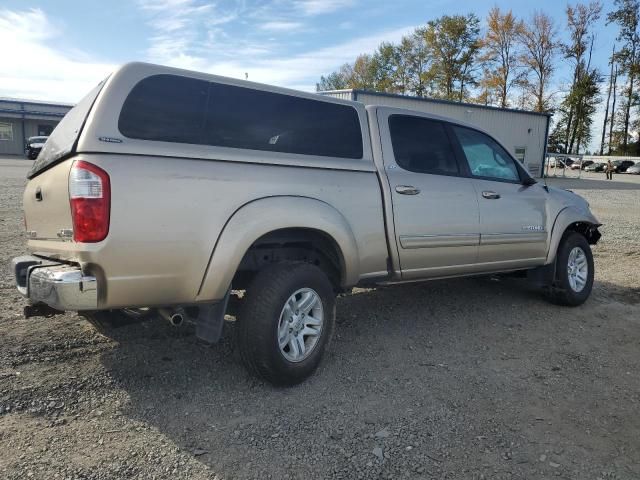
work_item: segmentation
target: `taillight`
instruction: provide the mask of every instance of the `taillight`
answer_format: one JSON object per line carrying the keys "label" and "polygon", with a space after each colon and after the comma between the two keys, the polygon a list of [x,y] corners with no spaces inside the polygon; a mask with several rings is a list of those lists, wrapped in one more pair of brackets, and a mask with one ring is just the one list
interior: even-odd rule
{"label": "taillight", "polygon": [[71,208],[73,223],[73,241],[87,243],[103,241],[108,235],[110,219],[110,182],[108,174],[100,168],[85,161],[77,160],[71,168],[69,179],[69,188]]}

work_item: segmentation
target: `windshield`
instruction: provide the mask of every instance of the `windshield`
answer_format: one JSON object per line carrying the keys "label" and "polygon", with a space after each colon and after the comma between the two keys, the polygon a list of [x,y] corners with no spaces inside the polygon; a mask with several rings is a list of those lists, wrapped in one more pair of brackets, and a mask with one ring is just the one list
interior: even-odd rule
{"label": "windshield", "polygon": [[102,82],[87,94],[77,105],[68,112],[52,132],[27,177],[31,178],[57,161],[64,158],[72,152],[74,148],[86,118],[93,104],[105,81]]}
{"label": "windshield", "polygon": [[44,136],[40,136],[42,137],[31,137],[28,139],[28,143],[30,144],[37,143],[45,143],[48,137]]}

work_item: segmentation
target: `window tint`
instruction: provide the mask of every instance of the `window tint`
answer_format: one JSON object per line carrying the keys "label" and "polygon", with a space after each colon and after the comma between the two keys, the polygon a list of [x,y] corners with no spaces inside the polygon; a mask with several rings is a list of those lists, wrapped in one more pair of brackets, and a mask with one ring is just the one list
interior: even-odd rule
{"label": "window tint", "polygon": [[363,156],[361,130],[356,110],[348,106],[222,84],[211,84],[208,113],[205,128],[205,143],[219,146],[289,153],[359,159]]}
{"label": "window tint", "polygon": [[513,181],[519,181],[519,173],[512,159],[506,151],[496,142],[486,135],[474,130],[462,127],[454,126],[453,128],[464,152],[472,175],[480,177],[492,178]]}
{"label": "window tint", "polygon": [[289,95],[261,91],[172,75],[158,75],[144,79],[136,85],[125,101],[119,118],[119,128],[123,135],[131,138],[171,142],[201,144],[226,147],[310,155],[360,159],[363,155],[363,144],[359,119],[356,110],[351,106],[300,98]]}
{"label": "window tint", "polygon": [[131,138],[186,143],[199,143],[204,119],[209,83],[205,81],[190,78],[171,75],[157,75],[143,80],[134,87],[124,103],[119,120],[119,129],[123,135]]}
{"label": "window tint", "polygon": [[453,150],[443,123],[425,118],[402,115],[392,115],[389,119],[389,125],[395,161],[404,169],[415,172],[448,175],[457,175],[459,171]]}
{"label": "window tint", "polygon": [[27,177],[32,178],[40,172],[64,158],[74,150],[75,144],[80,134],[86,119],[94,103],[104,84],[104,80],[92,90],[65,115],[52,132]]}

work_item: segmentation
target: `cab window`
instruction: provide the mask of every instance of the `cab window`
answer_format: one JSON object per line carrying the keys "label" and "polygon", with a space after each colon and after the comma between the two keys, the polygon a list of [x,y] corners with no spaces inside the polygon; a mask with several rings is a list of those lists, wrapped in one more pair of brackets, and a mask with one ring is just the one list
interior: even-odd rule
{"label": "cab window", "polygon": [[506,181],[518,182],[520,180],[517,168],[512,158],[498,143],[488,136],[475,130],[454,125],[453,130],[459,141],[467,161],[471,174],[476,177]]}
{"label": "cab window", "polygon": [[444,175],[459,175],[459,169],[452,146],[443,123],[438,121],[425,118],[405,115],[390,115],[389,120],[389,126],[395,161],[403,169],[414,172]]}

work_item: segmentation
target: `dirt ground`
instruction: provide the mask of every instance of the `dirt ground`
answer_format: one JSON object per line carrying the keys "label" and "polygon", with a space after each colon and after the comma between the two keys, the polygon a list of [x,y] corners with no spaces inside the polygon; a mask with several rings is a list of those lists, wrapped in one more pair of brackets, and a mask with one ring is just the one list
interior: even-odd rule
{"label": "dirt ground", "polygon": [[0,159],[0,351],[0,479],[285,479],[339,478],[510,479],[640,479],[640,178],[618,176],[608,183],[601,174],[578,180],[552,181],[585,196],[604,225],[602,242],[595,247],[596,285],[588,303],[575,309],[553,306],[522,280],[485,278],[445,281],[356,292],[339,298],[336,333],[323,367],[312,379],[293,389],[276,389],[249,376],[238,362],[230,340],[233,324],[227,324],[223,343],[210,348],[197,343],[191,327],[177,329],[160,320],[118,328],[105,337],[75,314],[25,320],[21,313],[25,303],[15,289],[9,268],[10,259],[26,251],[20,200],[29,161]]}

